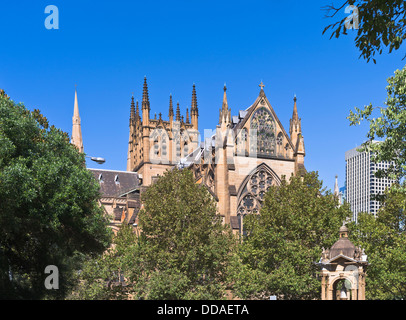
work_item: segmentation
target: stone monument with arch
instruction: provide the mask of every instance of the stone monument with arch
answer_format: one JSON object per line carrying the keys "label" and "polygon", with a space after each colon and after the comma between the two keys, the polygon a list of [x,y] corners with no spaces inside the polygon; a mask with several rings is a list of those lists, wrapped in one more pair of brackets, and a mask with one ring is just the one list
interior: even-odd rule
{"label": "stone monument with arch", "polygon": [[368,265],[367,256],[362,248],[355,246],[348,238],[348,229],[344,224],[339,230],[339,238],[330,249],[323,249],[322,256],[318,264],[321,269],[320,273],[321,279],[321,300],[365,300],[365,285],[366,269]]}

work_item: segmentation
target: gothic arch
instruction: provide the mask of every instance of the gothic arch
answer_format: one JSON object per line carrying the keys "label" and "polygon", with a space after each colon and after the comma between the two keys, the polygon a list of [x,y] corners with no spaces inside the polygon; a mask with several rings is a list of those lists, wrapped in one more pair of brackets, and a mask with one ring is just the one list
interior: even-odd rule
{"label": "gothic arch", "polygon": [[340,298],[339,292],[341,291],[343,285],[345,287],[346,295],[346,299],[351,300],[355,298],[351,296],[354,294],[353,289],[357,287],[357,283],[355,281],[354,277],[342,276],[341,276],[331,281],[331,283],[328,288],[331,292],[332,296],[332,300],[339,300]]}
{"label": "gothic arch", "polygon": [[168,153],[169,137],[167,132],[165,128],[161,126],[158,127],[153,129],[151,133],[150,134],[150,144],[151,142],[150,157],[151,161],[153,161],[159,163],[161,162],[166,163],[168,160]]}
{"label": "gothic arch", "polygon": [[243,216],[247,214],[258,213],[262,204],[265,194],[271,186],[278,186],[281,184],[281,180],[273,170],[268,166],[264,163],[262,163],[253,170],[251,172],[243,181],[240,186],[238,190],[237,196],[238,200],[237,215],[241,215]]}

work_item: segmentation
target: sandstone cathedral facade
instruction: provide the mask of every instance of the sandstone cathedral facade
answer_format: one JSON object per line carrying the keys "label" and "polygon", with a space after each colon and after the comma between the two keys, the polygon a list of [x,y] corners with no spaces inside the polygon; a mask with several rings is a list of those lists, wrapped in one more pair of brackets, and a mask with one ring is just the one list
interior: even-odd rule
{"label": "sandstone cathedral facade", "polygon": [[[146,187],[152,184],[154,179],[175,166],[191,170],[197,183],[204,185],[216,200],[218,205],[218,212],[223,218],[224,223],[229,224],[235,232],[244,232],[243,219],[245,215],[258,213],[266,191],[272,186],[279,186],[284,175],[288,180],[291,174],[302,174],[306,171],[304,165],[305,149],[301,126],[301,120],[298,115],[296,95],[293,100],[293,113],[289,125],[289,134],[283,127],[265,94],[264,87],[261,81],[259,94],[252,105],[232,116],[227,99],[226,86],[224,86],[223,98],[219,114],[219,122],[214,130],[204,130],[204,137],[199,131],[198,124],[199,112],[195,85],[193,85],[190,110],[186,108],[186,116],[181,115],[179,102],[174,110],[172,96],[169,97],[168,110],[168,120],[163,120],[162,115],[152,118],[148,91],[147,78],[144,79],[141,107],[132,96],[130,109],[129,138],[127,164],[127,172],[138,172],[142,185]],[[206,107],[210,112],[214,109]]]}

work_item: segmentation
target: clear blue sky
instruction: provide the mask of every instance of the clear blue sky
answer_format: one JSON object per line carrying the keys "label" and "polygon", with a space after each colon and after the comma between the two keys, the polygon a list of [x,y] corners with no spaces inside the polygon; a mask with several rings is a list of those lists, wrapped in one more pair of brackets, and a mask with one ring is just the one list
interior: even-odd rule
{"label": "clear blue sky", "polygon": [[[131,92],[141,101],[143,78],[146,74],[148,81],[152,115],[161,112],[167,120],[169,93],[180,103],[182,114],[190,107],[192,84],[196,84],[199,112],[199,130],[214,129],[218,121],[218,111],[222,104],[223,84],[227,83],[228,102],[233,115],[252,104],[259,92],[258,84],[263,80],[265,93],[287,132],[293,108],[293,95],[297,95],[298,111],[301,118],[306,150],[305,165],[308,170],[317,170],[325,185],[332,190],[334,183],[334,176],[338,173],[340,188],[344,183],[345,166],[344,153],[358,145],[366,138],[367,126],[350,127],[347,118],[350,109],[372,103],[381,106],[386,98],[386,79],[406,64],[402,59],[404,52],[400,52],[378,56],[376,65],[360,59],[354,44],[355,32],[350,31],[348,36],[329,40],[329,34],[322,35],[323,27],[337,20],[325,19],[321,6],[331,4],[331,0],[307,1],[192,1],[115,1],[38,0],[34,1],[3,1],[2,6],[0,53],[0,85],[15,102],[22,102],[30,109],[39,108],[51,123],[71,134],[75,84],[77,84],[85,152],[89,155],[106,157],[107,162],[101,166],[91,162],[87,166],[109,169],[125,170],[128,144],[128,123]],[[59,30],[47,30],[44,25],[46,6],[53,4],[59,8]],[[343,9],[337,18],[346,16]]]}

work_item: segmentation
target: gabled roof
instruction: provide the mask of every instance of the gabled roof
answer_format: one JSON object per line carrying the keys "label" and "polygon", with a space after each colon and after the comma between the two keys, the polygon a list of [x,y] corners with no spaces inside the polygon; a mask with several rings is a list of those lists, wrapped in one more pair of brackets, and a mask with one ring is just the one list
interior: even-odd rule
{"label": "gabled roof", "polygon": [[107,197],[114,197],[123,195],[131,191],[138,190],[139,186],[139,178],[136,172],[114,170],[96,169],[89,168],[88,170],[92,172],[95,178],[99,183],[102,196]]}
{"label": "gabled roof", "polygon": [[[242,129],[247,122],[251,117],[253,113],[257,108],[257,107],[263,99],[265,103],[264,106],[268,107],[273,117],[278,124],[282,132],[291,146],[292,150],[295,150],[296,146],[294,146],[290,138],[279,119],[276,114],[272,106],[266,96],[264,90],[263,92],[262,88],[259,95],[253,104],[245,110],[243,111],[239,111],[239,118],[240,120],[237,124],[233,126],[234,134],[235,138],[237,135],[238,131]],[[242,120],[241,116],[243,116]]]}
{"label": "gabled roof", "polygon": [[329,260],[327,263],[332,263],[337,260],[341,258],[348,261],[352,262],[356,262],[358,261],[354,259],[344,255],[345,254],[340,254],[336,256]]}

